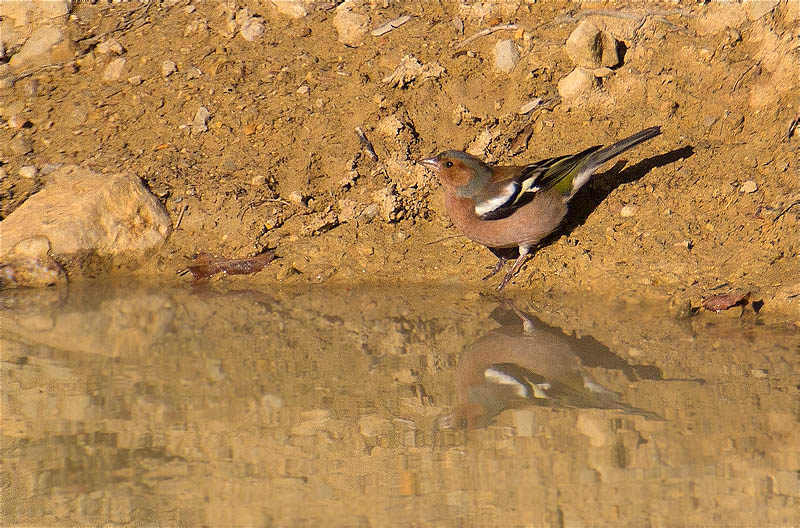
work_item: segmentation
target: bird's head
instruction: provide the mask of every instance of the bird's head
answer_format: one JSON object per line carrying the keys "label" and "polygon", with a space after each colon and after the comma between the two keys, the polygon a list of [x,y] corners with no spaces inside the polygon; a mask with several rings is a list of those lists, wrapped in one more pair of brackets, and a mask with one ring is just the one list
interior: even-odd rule
{"label": "bird's head", "polygon": [[491,168],[479,159],[462,151],[449,150],[441,153],[434,157],[422,159],[419,163],[434,170],[437,174],[442,184],[452,188],[463,188],[478,181],[482,183],[488,180],[491,175]]}

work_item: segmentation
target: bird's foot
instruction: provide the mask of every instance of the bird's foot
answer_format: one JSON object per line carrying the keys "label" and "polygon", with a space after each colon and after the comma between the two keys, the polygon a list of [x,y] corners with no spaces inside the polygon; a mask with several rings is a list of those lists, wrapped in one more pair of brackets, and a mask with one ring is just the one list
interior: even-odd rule
{"label": "bird's foot", "polygon": [[485,281],[497,274],[504,266],[508,259],[505,257],[499,257],[494,269],[481,280]]}
{"label": "bird's foot", "polygon": [[507,284],[513,277],[516,273],[516,270],[512,268],[512,269],[508,271],[496,289],[498,292],[503,290]]}

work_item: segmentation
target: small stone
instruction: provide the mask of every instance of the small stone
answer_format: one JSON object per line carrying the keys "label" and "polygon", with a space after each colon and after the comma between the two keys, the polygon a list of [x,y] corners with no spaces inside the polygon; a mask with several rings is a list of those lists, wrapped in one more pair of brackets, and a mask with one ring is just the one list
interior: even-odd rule
{"label": "small stone", "polygon": [[32,141],[28,138],[20,134],[19,134],[13,138],[11,142],[11,150],[16,154],[22,156],[29,154],[33,151],[33,145]]}
{"label": "small stone", "polygon": [[527,114],[542,104],[542,97],[538,97],[524,104],[519,108],[518,113],[520,115],[525,115]]}
{"label": "small stone", "polygon": [[272,0],[272,3],[275,7],[277,11],[292,18],[301,18],[309,14],[309,7],[311,7],[313,0]]}
{"label": "small stone", "polygon": [[106,67],[102,78],[106,81],[114,81],[118,80],[121,76],[126,64],[126,58],[120,57],[110,62]]}
{"label": "small stone", "polygon": [[623,207],[620,211],[620,215],[623,217],[631,217],[635,215],[637,213],[638,209],[635,205],[628,204]]}
{"label": "small stone", "polygon": [[749,181],[744,182],[740,188],[739,190],[742,194],[743,193],[747,194],[755,192],[758,188],[757,183],[751,180],[747,180]]}
{"label": "small stone", "polygon": [[372,203],[365,208],[360,214],[359,218],[365,220],[363,221],[369,222],[373,220],[378,215],[380,211],[380,206],[376,203]]}
{"label": "small stone", "polygon": [[205,132],[208,130],[207,124],[211,114],[206,107],[200,107],[197,111],[194,117],[192,124],[192,133],[197,134]]}
{"label": "small stone", "polygon": [[50,174],[61,167],[64,164],[58,163],[47,163],[41,168],[40,173],[44,176],[46,176]]}
{"label": "small stone", "polygon": [[30,122],[19,114],[12,114],[8,119],[8,123],[11,128],[16,129],[20,129],[24,127]]}
{"label": "small stone", "polygon": [[495,64],[495,68],[505,73],[509,74],[514,70],[520,59],[520,55],[516,45],[512,40],[506,39],[497,42],[494,50]]}
{"label": "small stone", "polygon": [[598,85],[597,80],[592,71],[581,67],[578,67],[558,82],[558,91],[560,96],[566,101],[570,101],[575,100],[582,96],[586,95]]}
{"label": "small stone", "polygon": [[31,179],[35,178],[38,172],[35,166],[30,165],[24,166],[19,169],[18,174],[22,177],[27,179]]}
{"label": "small stone", "polygon": [[349,46],[355,47],[360,45],[368,30],[369,19],[366,15],[354,12],[358,4],[353,0],[347,0],[336,8],[336,14],[333,20],[333,24],[337,32],[339,42]]}
{"label": "small stone", "polygon": [[129,77],[127,80],[129,84],[134,85],[139,85],[142,83],[142,79],[140,75],[136,75],[136,76]]}
{"label": "small stone", "polygon": [[304,205],[306,199],[303,194],[299,191],[292,191],[288,196],[288,200],[293,203],[300,205]]}
{"label": "small stone", "polygon": [[265,30],[263,20],[257,17],[251,17],[244,22],[240,30],[240,33],[244,39],[251,42],[256,40],[262,36]]}
{"label": "small stone", "polygon": [[309,91],[309,86],[304,84],[305,85],[300,86],[296,91],[297,94],[303,95],[308,93]]}
{"label": "small stone", "polygon": [[204,74],[202,72],[199,68],[195,67],[190,67],[186,72],[185,76],[187,80],[191,80],[199,78]]}
{"label": "small stone", "polygon": [[620,59],[617,50],[617,41],[609,32],[599,30],[592,22],[585,20],[579,24],[569,37],[566,43],[566,53],[577,66],[588,68],[613,67],[620,64]]}
{"label": "small stone", "polygon": [[11,67],[20,69],[29,67],[36,64],[39,61],[47,59],[46,54],[50,52],[53,47],[65,38],[61,30],[53,26],[43,26],[33,31],[30,36],[19,50],[11,58],[9,63]]}
{"label": "small stone", "polygon": [[95,49],[96,53],[101,55],[110,54],[121,55],[124,51],[123,47],[114,37],[99,44]]}
{"label": "small stone", "polygon": [[163,77],[167,77],[177,71],[177,66],[175,62],[171,60],[166,60],[162,62],[161,69],[161,73]]}

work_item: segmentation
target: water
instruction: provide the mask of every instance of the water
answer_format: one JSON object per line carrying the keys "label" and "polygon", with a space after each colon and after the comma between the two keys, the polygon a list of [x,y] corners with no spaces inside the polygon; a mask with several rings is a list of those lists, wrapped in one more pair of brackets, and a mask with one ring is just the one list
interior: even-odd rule
{"label": "water", "polygon": [[800,336],[793,325],[763,325],[758,315],[705,314],[677,320],[664,305],[532,294],[509,301],[453,289],[255,291],[241,281],[177,287],[88,283],[64,289],[2,291],[2,524],[39,525],[389,526],[722,525],[799,525],[800,414]]}

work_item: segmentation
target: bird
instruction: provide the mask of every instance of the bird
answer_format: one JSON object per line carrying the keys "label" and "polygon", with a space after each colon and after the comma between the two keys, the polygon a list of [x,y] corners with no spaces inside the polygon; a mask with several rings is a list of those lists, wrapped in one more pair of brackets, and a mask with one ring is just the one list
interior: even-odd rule
{"label": "bird", "polygon": [[446,210],[453,224],[471,240],[490,249],[499,259],[494,269],[484,279],[488,279],[500,271],[507,261],[506,254],[509,248],[518,248],[519,256],[496,289],[501,291],[517,273],[530,255],[530,250],[545,237],[556,230],[568,211],[567,204],[596,171],[606,162],[635,146],[661,134],[661,127],[655,126],[643,130],[608,146],[596,145],[576,154],[550,158],[522,166],[492,166],[465,152],[449,149],[433,157],[422,159],[417,162],[435,171],[443,187]]}
{"label": "bird", "polygon": [[505,410],[535,406],[556,409],[601,409],[642,416],[650,420],[664,420],[658,414],[631,406],[621,400],[619,395],[594,380],[580,357],[581,349],[587,346],[582,339],[566,335],[559,329],[549,326],[508,302],[494,311],[491,317],[502,324],[465,346],[454,375],[455,404],[453,412],[441,416],[437,422],[437,428],[448,429],[483,428],[493,423],[496,417]]}

